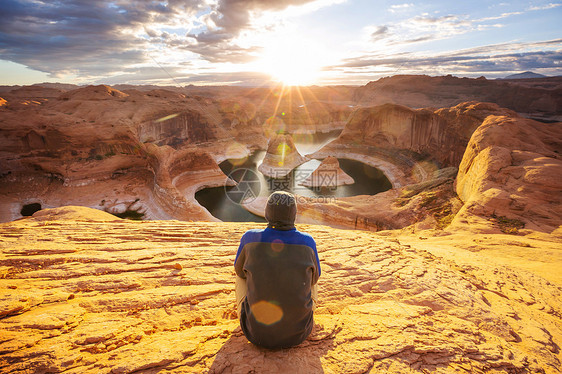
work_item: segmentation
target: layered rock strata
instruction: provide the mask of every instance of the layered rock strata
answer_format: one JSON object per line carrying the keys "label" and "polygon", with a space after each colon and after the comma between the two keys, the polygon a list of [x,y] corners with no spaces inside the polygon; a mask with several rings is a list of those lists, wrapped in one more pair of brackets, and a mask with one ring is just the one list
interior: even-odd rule
{"label": "layered rock strata", "polygon": [[[231,157],[243,157],[250,153],[250,148],[262,147],[266,140],[254,135],[248,138],[225,126],[216,102],[187,97],[179,93],[162,90],[143,92],[132,90],[123,92],[104,85],[85,87],[64,92],[53,98],[53,90],[35,87],[31,90],[20,89],[7,93],[7,104],[1,108],[2,126],[0,160],[0,220],[4,221],[20,218],[23,207],[35,203],[44,208],[72,204],[88,206],[119,214],[129,213],[146,219],[155,219],[216,220],[194,199],[194,193],[201,188],[232,183],[218,167],[218,162]],[[45,98],[22,99],[22,94],[40,96],[43,91]]]}
{"label": "layered rock strata", "polygon": [[[76,88],[61,85],[35,86],[1,90],[5,102],[0,108],[2,127],[0,134],[0,221],[18,219],[29,207],[39,205],[43,208],[72,204],[94,207],[114,213],[139,215],[146,219],[215,219],[193,197],[198,189],[231,183],[216,165],[224,159],[244,157],[258,149],[265,149],[269,132],[290,129],[303,134],[325,128],[325,120],[339,128],[351,110],[345,99],[354,91],[347,88],[327,89],[312,88],[300,102],[289,92],[263,91],[265,97],[253,90],[196,88],[164,90],[152,87],[140,89],[95,86]],[[304,200],[310,220],[348,227],[379,229],[419,223],[423,226],[446,223],[459,206],[450,176],[440,185],[439,168],[459,166],[472,132],[489,118],[522,119],[513,112],[488,103],[467,102],[451,108],[415,110],[391,104],[358,109],[349,120],[340,137],[312,156],[321,159],[331,156],[355,159],[382,169],[395,189],[373,197],[355,197],[323,202]],[[545,224],[552,230],[558,217],[552,214],[558,194],[538,193],[539,203],[527,201],[514,181],[505,186],[510,190],[510,209],[520,209],[513,219],[523,220],[531,212],[536,226]],[[290,140],[273,141],[262,167],[268,176],[281,177],[304,160]],[[546,154],[538,144],[539,154],[546,157],[544,165],[539,157],[527,160],[535,144],[526,145],[510,165],[522,168],[526,181],[532,179],[529,170],[546,168],[557,174],[555,150],[559,143],[553,143]],[[488,186],[474,186],[459,180],[461,185],[471,185],[458,193],[462,200],[475,207],[480,198],[493,206],[504,197],[491,199]],[[495,213],[486,208],[467,209],[471,212],[482,212],[486,224],[513,218],[503,207]],[[471,177],[481,172],[467,164],[466,170],[461,169],[460,178]],[[427,184],[436,189],[425,192],[410,186]],[[540,190],[540,178],[533,180],[531,191]],[[485,157],[473,155],[474,165],[481,165]],[[542,129],[541,125],[534,123],[526,133]],[[559,187],[556,183],[545,181],[553,191]],[[554,125],[553,139],[557,139],[559,126]],[[444,206],[445,217],[434,213]],[[510,167],[504,168],[497,171],[501,175]],[[544,204],[547,194],[552,202]],[[240,94],[240,100],[232,98]]]}

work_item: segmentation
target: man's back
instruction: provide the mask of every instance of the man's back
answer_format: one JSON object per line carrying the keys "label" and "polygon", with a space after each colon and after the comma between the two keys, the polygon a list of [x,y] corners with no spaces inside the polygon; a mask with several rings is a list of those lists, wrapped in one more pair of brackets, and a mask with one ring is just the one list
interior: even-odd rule
{"label": "man's back", "polygon": [[269,348],[280,348],[293,346],[302,342],[311,332],[313,325],[313,302],[311,292],[312,287],[317,281],[320,274],[320,267],[315,243],[312,237],[293,228],[288,230],[279,230],[268,228],[264,230],[250,230],[242,237],[235,262],[235,269],[238,276],[247,280],[247,293],[240,312],[241,327],[248,340],[257,345]]}

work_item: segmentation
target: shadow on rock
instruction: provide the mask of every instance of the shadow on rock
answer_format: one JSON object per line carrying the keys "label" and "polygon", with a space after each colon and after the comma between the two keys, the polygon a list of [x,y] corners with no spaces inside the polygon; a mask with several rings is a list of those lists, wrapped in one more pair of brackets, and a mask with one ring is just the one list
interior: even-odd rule
{"label": "shadow on rock", "polygon": [[335,347],[334,341],[335,333],[325,333],[322,326],[316,325],[310,337],[298,346],[286,349],[273,350],[257,347],[248,341],[239,328],[231,336],[218,351],[208,373],[239,373],[262,372],[313,373],[324,373],[320,358]]}

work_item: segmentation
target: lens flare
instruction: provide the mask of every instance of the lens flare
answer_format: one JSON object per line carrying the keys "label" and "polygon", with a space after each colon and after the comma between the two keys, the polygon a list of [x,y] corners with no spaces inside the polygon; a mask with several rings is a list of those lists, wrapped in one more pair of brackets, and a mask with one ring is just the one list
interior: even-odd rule
{"label": "lens flare", "polygon": [[267,138],[271,138],[275,135],[280,133],[284,133],[286,130],[286,125],[284,121],[280,118],[276,116],[271,116],[264,122],[263,126],[263,130],[264,134]]}
{"label": "lens flare", "polygon": [[260,323],[267,325],[272,325],[278,322],[282,319],[283,315],[283,311],[281,307],[277,305],[273,302],[263,300],[256,303],[251,306],[251,311],[255,319]]}
{"label": "lens flare", "polygon": [[280,239],[274,239],[271,244],[271,248],[275,253],[279,253],[283,251],[284,247],[284,242]]}
{"label": "lens flare", "polygon": [[175,113],[164,117],[162,117],[154,121],[156,123],[164,122],[165,121],[176,117],[180,115],[180,113]]}

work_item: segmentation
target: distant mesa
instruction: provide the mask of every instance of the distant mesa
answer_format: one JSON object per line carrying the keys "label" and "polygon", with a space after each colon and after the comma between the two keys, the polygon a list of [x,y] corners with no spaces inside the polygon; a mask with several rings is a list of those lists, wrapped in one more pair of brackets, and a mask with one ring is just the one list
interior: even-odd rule
{"label": "distant mesa", "polygon": [[28,99],[43,98],[57,98],[66,91],[58,88],[52,87],[46,87],[39,85],[33,85],[31,86],[27,86],[16,88],[10,91],[9,92],[9,96],[16,98],[24,98]]}
{"label": "distant mesa", "polygon": [[504,79],[525,79],[542,78],[546,78],[547,76],[529,71],[526,71],[526,72],[515,74],[510,75],[505,77]]}
{"label": "distant mesa", "polygon": [[323,187],[335,187],[345,185],[349,185],[355,183],[354,179],[341,169],[338,159],[332,156],[329,156],[323,160],[316,170],[301,183],[299,184],[308,187],[316,188]]}
{"label": "distant mesa", "polygon": [[406,75],[396,75],[371,82],[364,86],[356,88],[353,92],[353,100],[361,107],[366,107],[391,103],[402,105],[413,109],[426,108],[440,108],[451,107],[461,103],[471,101],[496,103],[501,107],[513,110],[526,117],[555,121],[562,121],[562,97],[560,93],[562,89],[562,77],[544,77],[540,75],[534,79],[524,76],[519,79],[507,78],[494,80],[462,78],[447,76],[432,77],[423,75],[414,76]]}
{"label": "distant mesa", "polygon": [[106,85],[99,85],[95,86],[89,86],[66,92],[59,96],[59,99],[66,100],[72,99],[75,100],[105,100],[119,98],[124,98],[130,95],[125,93]]}

